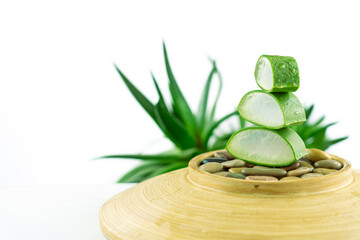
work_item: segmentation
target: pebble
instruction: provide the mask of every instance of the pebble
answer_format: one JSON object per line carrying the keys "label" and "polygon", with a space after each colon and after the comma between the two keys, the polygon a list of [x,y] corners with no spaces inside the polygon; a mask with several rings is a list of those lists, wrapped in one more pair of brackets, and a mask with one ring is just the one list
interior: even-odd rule
{"label": "pebble", "polygon": [[311,161],[314,162],[316,162],[320,160],[330,160],[331,158],[331,156],[325,152],[322,151],[318,149],[309,149],[307,150],[308,154],[305,157]]}
{"label": "pebble", "polygon": [[255,164],[247,162],[245,164],[246,167],[251,168],[255,166]]}
{"label": "pebble", "polygon": [[225,161],[227,162],[222,162],[222,165],[225,167],[230,168],[237,167],[241,167],[245,165],[245,162],[243,160],[235,159],[236,160]]}
{"label": "pebble", "polygon": [[330,173],[338,172],[338,171],[334,169],[322,168],[316,168],[312,171],[315,173],[319,173],[325,175],[332,174]]}
{"label": "pebble", "polygon": [[221,152],[216,152],[214,155],[215,158],[224,158],[228,160],[232,160],[236,158],[232,156],[229,152],[225,151],[219,151]]}
{"label": "pebble", "polygon": [[305,157],[301,157],[303,158],[298,159],[298,161],[304,161],[312,165],[314,163]]}
{"label": "pebble", "polygon": [[313,168],[305,167],[300,167],[294,170],[290,170],[292,171],[287,172],[287,176],[299,176],[310,172],[314,169]]}
{"label": "pebble", "polygon": [[255,166],[252,168],[259,169],[273,169],[273,168],[265,166],[255,165],[257,166]]}
{"label": "pebble", "polygon": [[265,176],[282,177],[286,175],[288,173],[285,171],[286,170],[273,168],[271,169],[270,169],[252,168],[242,169],[242,174],[247,175],[252,175]]}
{"label": "pebble", "polygon": [[300,167],[300,163],[298,162],[293,162],[295,163],[291,163],[293,164],[280,168],[283,169],[286,171],[294,170],[295,169],[299,167]]}
{"label": "pebble", "polygon": [[282,181],[295,180],[299,180],[301,178],[293,176],[287,176],[289,177],[284,177],[279,180]]}
{"label": "pebble", "polygon": [[219,171],[221,172],[212,173],[215,175],[221,176],[225,176],[229,174],[229,172],[225,171]]}
{"label": "pebble", "polygon": [[321,173],[308,173],[303,175],[302,174],[301,179],[306,179],[318,177],[323,176]]}
{"label": "pebble", "polygon": [[300,167],[306,167],[313,168],[313,166],[311,162],[310,163],[306,161],[302,160],[298,160],[300,161],[296,161],[299,163]]}
{"label": "pebble", "polygon": [[216,162],[220,163],[228,161],[228,159],[224,158],[208,158],[204,160],[200,163],[203,164],[204,164],[212,162]]}
{"label": "pebble", "polygon": [[241,179],[245,179],[246,176],[240,173],[229,173],[225,176],[227,177]]}
{"label": "pebble", "polygon": [[321,160],[316,162],[315,161],[314,166],[317,168],[323,168],[334,169],[338,170],[342,168],[342,164],[339,162],[335,160]]}
{"label": "pebble", "polygon": [[243,169],[247,168],[245,167],[238,167],[234,168],[230,168],[228,171],[231,173],[241,173]]}
{"label": "pebble", "polygon": [[278,179],[274,177],[270,176],[246,176],[245,180],[260,181],[278,181]]}
{"label": "pebble", "polygon": [[253,164],[240,159],[236,159],[226,151],[215,152],[213,156],[203,160],[200,164],[199,169],[211,173],[218,176],[257,181],[284,181],[306,179],[322,176],[334,173],[341,169],[344,165],[339,160],[332,159],[331,155],[316,149],[308,149],[308,154],[287,166],[279,167],[272,167]]}
{"label": "pebble", "polygon": [[217,162],[209,162],[207,163],[206,163],[200,166],[200,170],[202,170],[210,173],[214,173],[219,172],[223,170],[223,165]]}

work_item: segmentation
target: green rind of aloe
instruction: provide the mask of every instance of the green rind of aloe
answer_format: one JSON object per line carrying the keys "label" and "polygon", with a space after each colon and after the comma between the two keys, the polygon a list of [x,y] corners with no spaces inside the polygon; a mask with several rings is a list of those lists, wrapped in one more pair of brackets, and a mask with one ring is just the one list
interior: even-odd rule
{"label": "green rind of aloe", "polygon": [[[251,125],[239,115],[236,109],[220,118],[215,118],[217,104],[221,93],[223,80],[221,75],[214,60],[210,60],[211,64],[211,69],[204,86],[197,112],[192,111],[179,86],[176,80],[171,67],[166,47],[163,42],[163,48],[165,64],[168,80],[171,99],[171,104],[167,104],[162,92],[153,74],[152,78],[155,87],[158,93],[158,99],[155,104],[147,98],[127,77],[115,64],[115,68],[128,89],[140,105],[148,114],[163,133],[174,145],[172,149],[156,154],[117,154],[104,156],[96,159],[133,159],[143,161],[140,165],[131,170],[120,178],[117,183],[137,183],[167,172],[186,167],[190,159],[199,154],[206,152],[220,149],[224,149],[231,135],[236,131]],[[323,150],[346,139],[347,137],[332,139],[326,134],[327,129],[336,123],[324,125],[323,123],[325,116],[313,122],[308,121],[301,125],[292,127],[300,136],[304,141],[307,148],[317,148]],[[216,75],[219,82],[215,100],[209,108],[209,93]],[[236,118],[240,126],[233,126],[229,129],[225,130],[220,127],[231,117]],[[314,108],[314,104],[304,109],[308,120]]]}
{"label": "green rind of aloe", "polygon": [[[255,75],[256,81],[260,88],[265,91],[272,92],[295,92],[299,88],[300,80],[298,66],[296,61],[293,57],[287,56],[267,55],[263,55],[258,59],[255,70]],[[272,85],[273,85],[271,89],[264,89],[258,81],[259,69],[260,65],[259,62],[265,57],[270,63],[273,76],[273,81]]]}

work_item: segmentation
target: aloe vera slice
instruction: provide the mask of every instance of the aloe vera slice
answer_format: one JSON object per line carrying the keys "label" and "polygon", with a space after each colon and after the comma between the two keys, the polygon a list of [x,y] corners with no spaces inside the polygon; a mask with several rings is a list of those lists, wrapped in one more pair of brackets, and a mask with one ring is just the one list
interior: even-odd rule
{"label": "aloe vera slice", "polygon": [[295,92],[299,87],[299,73],[298,66],[296,60],[292,57],[286,56],[266,55],[262,55],[258,60],[256,65],[255,72],[255,78],[257,83],[264,91],[271,92]]}
{"label": "aloe vera slice", "polygon": [[248,128],[245,128],[233,134],[229,140],[226,147],[227,151],[236,158],[245,160],[246,161],[257,164],[276,167],[285,166],[289,165],[298,159],[306,155],[307,153],[304,143],[298,134],[293,130],[289,128],[285,128],[277,130],[273,130],[260,127],[252,127]]}
{"label": "aloe vera slice", "polygon": [[249,92],[243,96],[237,108],[238,111],[241,116],[248,121],[257,125],[262,126],[273,129],[278,129],[292,125],[296,125],[304,123],[306,121],[306,117],[304,109],[301,103],[297,97],[291,92],[285,93],[269,93],[259,90],[255,90]]}

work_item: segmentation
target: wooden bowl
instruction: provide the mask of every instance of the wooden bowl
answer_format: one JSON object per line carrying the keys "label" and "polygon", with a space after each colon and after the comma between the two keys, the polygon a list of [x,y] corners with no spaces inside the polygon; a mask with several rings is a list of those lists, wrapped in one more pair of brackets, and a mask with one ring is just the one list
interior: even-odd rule
{"label": "wooden bowl", "polygon": [[343,162],[343,169],[333,174],[310,179],[295,180],[274,182],[252,181],[222,177],[198,170],[200,163],[203,159],[212,156],[213,152],[209,152],[193,158],[189,163],[189,167],[164,174],[141,183],[113,197],[102,206],[100,213],[100,225],[103,232],[108,239],[133,240],[137,239],[152,240],[202,239],[211,240],[262,240],[270,239],[283,240],[301,240],[305,239],[320,240],[339,239],[344,240],[351,239],[360,239],[360,171],[351,169],[350,163],[332,154],[333,159]]}

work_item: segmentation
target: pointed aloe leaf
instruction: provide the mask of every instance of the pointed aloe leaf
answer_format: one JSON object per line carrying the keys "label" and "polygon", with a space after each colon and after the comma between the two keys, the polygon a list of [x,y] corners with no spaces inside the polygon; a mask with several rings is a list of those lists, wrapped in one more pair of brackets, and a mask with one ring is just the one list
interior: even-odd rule
{"label": "pointed aloe leaf", "polygon": [[183,150],[177,149],[179,148],[175,148],[159,153],[162,155],[171,155],[171,154],[175,155],[179,155],[181,156],[183,160],[189,160],[189,158],[191,158],[200,154],[204,152],[203,151],[197,148],[191,148]]}
{"label": "pointed aloe leaf", "polygon": [[345,136],[345,137],[338,138],[330,141],[330,145],[333,145],[343,141],[349,138],[347,137],[349,136]]}
{"label": "pointed aloe leaf", "polygon": [[177,107],[175,107],[173,102],[172,101],[169,107],[169,111],[172,116],[176,119],[183,124],[184,124],[183,120],[181,118],[178,113],[175,109]]}
{"label": "pointed aloe leaf", "polygon": [[[305,133],[307,134],[303,134],[303,137],[308,138],[312,136],[316,136],[318,135],[322,136],[325,135],[327,129],[331,126],[336,124],[338,122],[335,122],[328,124],[324,126],[315,127],[309,128],[307,132]],[[319,141],[323,140],[320,137]]]}
{"label": "pointed aloe leaf", "polygon": [[155,116],[159,125],[163,130],[168,138],[179,148],[184,149],[191,148],[195,146],[195,141],[194,137],[190,134],[183,124],[171,115],[165,103],[163,96],[159,87],[153,75],[153,80],[159,95],[159,100],[155,107]]}
{"label": "pointed aloe leaf", "polygon": [[319,125],[324,121],[325,117],[326,116],[322,116],[321,118],[316,121],[313,125],[314,126],[318,126]]}
{"label": "pointed aloe leaf", "polygon": [[305,110],[306,119],[310,119],[309,118],[314,108],[314,104],[310,105],[312,106],[307,107],[303,110]]}
{"label": "pointed aloe leaf", "polygon": [[178,148],[183,149],[193,148],[195,145],[195,140],[193,136],[189,134],[187,130],[184,125],[170,114],[162,98],[161,98],[155,107],[155,114],[160,126],[164,131],[166,135]]}
{"label": "pointed aloe leaf", "polygon": [[323,150],[327,149],[330,145],[330,143],[327,139],[326,134],[327,128],[337,123],[335,122],[334,122],[327,125],[320,127],[314,129],[316,130],[312,131],[312,132],[308,139],[307,143],[309,146],[309,148],[318,148],[322,150]]}
{"label": "pointed aloe leaf", "polygon": [[159,98],[164,99],[165,99],[163,96],[163,95],[159,86],[152,72],[151,74],[152,78],[156,89],[158,94]]}
{"label": "pointed aloe leaf", "polygon": [[[300,135],[305,138],[307,138],[311,136],[313,134],[314,130],[318,129],[318,126],[324,121],[325,117],[326,116],[322,116],[321,118],[316,121],[316,122],[312,124],[308,123],[306,123],[302,125],[298,125],[298,129],[296,129],[299,135]],[[294,127],[293,129],[295,130]]]}
{"label": "pointed aloe leaf", "polygon": [[182,160],[186,160],[187,161],[196,156],[202,153],[203,153],[203,151],[195,147],[194,148],[190,148],[183,150],[181,150],[181,152]]}
{"label": "pointed aloe leaf", "polygon": [[299,132],[298,133],[300,134],[307,135],[308,131],[310,130],[310,131],[314,129],[318,129],[316,128],[324,121],[325,117],[325,116],[320,117],[315,123],[313,123],[306,122],[302,125],[298,125],[298,127],[304,126],[301,128],[299,128]]}
{"label": "pointed aloe leaf", "polygon": [[343,137],[341,138],[340,138],[332,140],[324,139],[320,141],[314,141],[309,148],[317,148],[324,151],[325,150],[329,148],[330,146],[338,143],[348,138],[349,137]]}
{"label": "pointed aloe leaf", "polygon": [[153,104],[133,85],[130,81],[121,71],[116,65],[114,65],[117,71],[121,77],[127,87],[131,93],[146,112],[150,115],[153,120],[157,123],[156,121],[154,109],[155,108]]}
{"label": "pointed aloe leaf", "polygon": [[121,154],[117,155],[111,155],[100,157],[102,159],[114,158],[125,159],[137,159],[147,161],[165,162],[169,162],[181,160],[183,159],[183,156],[179,154]]}
{"label": "pointed aloe leaf", "polygon": [[160,166],[162,166],[157,163],[152,162],[148,162],[140,165],[131,170],[120,178],[117,182],[120,183],[126,183],[139,182],[144,175],[149,174]]}
{"label": "pointed aloe leaf", "polygon": [[213,63],[216,70],[216,72],[218,76],[219,82],[219,86],[216,98],[214,103],[213,106],[212,110],[210,114],[209,121],[212,122],[214,120],[215,116],[216,109],[218,101],[219,100],[222,89],[223,79],[222,81],[222,76],[218,70],[216,66],[216,64],[214,61]]}
{"label": "pointed aloe leaf", "polygon": [[239,114],[238,115],[240,123],[240,129],[245,128],[246,124],[246,120]]}
{"label": "pointed aloe leaf", "polygon": [[311,135],[315,135],[315,136],[319,134],[321,135],[324,134],[324,136],[328,128],[336,124],[337,124],[337,122],[333,122],[328,124],[327,125],[316,128],[314,128],[314,130]]}
{"label": "pointed aloe leaf", "polygon": [[214,142],[219,141],[226,140],[226,141],[231,137],[234,132],[237,132],[235,131],[229,131],[231,132],[227,132],[222,134],[218,136],[216,136],[216,141]]}
{"label": "pointed aloe leaf", "polygon": [[309,127],[309,123],[307,122],[304,123],[300,125],[290,126],[290,128],[292,128],[294,130],[302,137],[306,134],[305,133]]}
{"label": "pointed aloe leaf", "polygon": [[156,162],[171,162],[175,161],[188,160],[194,156],[199,154],[201,153],[199,149],[195,148],[185,149],[187,150],[176,151],[172,150],[157,154],[125,154],[109,155],[97,158],[95,159],[106,159],[110,158],[129,159],[136,159],[145,161]]}
{"label": "pointed aloe leaf", "polygon": [[206,121],[206,115],[207,105],[209,94],[210,88],[214,74],[216,73],[216,68],[215,63],[216,62],[212,61],[212,65],[213,65],[210,73],[207,79],[202,95],[199,105],[198,110],[198,120],[200,128],[203,129],[204,126]]}
{"label": "pointed aloe leaf", "polygon": [[307,143],[308,148],[316,148],[321,150],[325,150],[327,148],[326,144],[327,140],[325,137],[325,132],[320,132],[322,133],[318,133],[318,135],[314,136],[313,137],[308,139],[309,141]]}
{"label": "pointed aloe leaf", "polygon": [[214,141],[209,149],[210,150],[215,150],[224,149],[228,141],[234,132],[236,132],[236,130],[232,130],[229,132],[223,133],[220,135],[215,136],[215,137]]}
{"label": "pointed aloe leaf", "polygon": [[210,150],[216,150],[223,149],[225,148],[228,141],[228,139],[224,140],[218,139],[220,140],[215,141],[211,147]]}
{"label": "pointed aloe leaf", "polygon": [[176,115],[178,115],[181,119],[189,131],[195,135],[196,131],[197,131],[196,122],[195,116],[193,114],[189,106],[178,85],[172,72],[168,57],[167,52],[165,45],[165,43],[163,43],[163,47],[166,69],[169,80],[169,87],[173,102],[174,107],[174,111],[176,111]]}
{"label": "pointed aloe leaf", "polygon": [[151,166],[146,169],[145,169],[139,173],[134,174],[134,176],[132,176],[126,181],[129,183],[138,183],[143,181],[149,178],[147,177],[154,172],[156,170],[161,167],[163,166],[161,165],[157,165],[159,166]]}
{"label": "pointed aloe leaf", "polygon": [[214,131],[221,123],[233,116],[239,113],[236,112],[238,111],[235,111],[229,114],[228,114],[222,118],[215,122],[207,129],[206,129],[204,137],[204,142],[203,140],[204,146],[207,146],[208,142]]}
{"label": "pointed aloe leaf", "polygon": [[188,163],[189,162],[177,162],[170,164],[163,167],[159,168],[152,173],[148,176],[149,178],[157,176],[161,174],[175,170],[182,168],[187,167]]}

